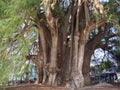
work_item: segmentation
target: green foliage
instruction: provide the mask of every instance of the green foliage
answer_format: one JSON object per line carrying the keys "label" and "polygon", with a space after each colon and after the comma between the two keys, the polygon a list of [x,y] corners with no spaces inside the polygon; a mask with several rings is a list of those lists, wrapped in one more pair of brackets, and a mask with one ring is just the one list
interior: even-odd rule
{"label": "green foliage", "polygon": [[[106,10],[107,14],[107,18],[108,22],[110,22],[117,26],[118,28],[118,21],[120,17],[117,11],[118,5],[114,0],[110,0],[106,6],[108,8]],[[112,7],[112,8],[111,9],[111,7]]]}
{"label": "green foliage", "polygon": [[[0,61],[0,81],[1,81],[0,83],[3,84],[7,83],[10,78],[21,77],[28,69],[25,68],[21,69],[23,67],[28,67],[25,63],[26,57],[29,53],[31,48],[32,48],[32,44],[36,39],[36,37],[31,34],[31,36],[29,33],[28,37],[18,36],[20,37],[16,39],[16,41],[6,44],[6,43],[5,43],[4,47],[1,43],[0,46],[1,44],[0,50],[1,54],[0,55],[1,60]],[[9,41],[6,40],[7,43]]]}
{"label": "green foliage", "polygon": [[59,2],[55,2],[57,3],[53,3],[51,4],[52,12],[53,16],[56,17],[60,17],[60,18],[62,21],[63,23],[65,19],[65,14],[63,8],[61,8]]}
{"label": "green foliage", "polygon": [[44,18],[41,18],[40,21],[41,24],[45,24],[46,22]]}
{"label": "green foliage", "polygon": [[[1,12],[0,17],[1,18],[0,21],[1,22],[0,25],[1,26],[4,28],[11,30],[9,31],[14,31],[20,28],[20,27],[24,21],[26,18],[26,20],[30,18],[31,17],[29,16],[34,17],[36,16],[36,12],[37,12],[39,8],[40,0],[21,0],[23,1],[19,0],[0,0],[0,14]],[[2,23],[5,24],[7,25],[1,25]],[[5,23],[4,21],[5,19]]]}
{"label": "green foliage", "polygon": [[[26,55],[28,55],[30,51],[33,46],[33,44],[35,41],[37,37],[37,33],[36,28],[31,27],[33,22],[30,19],[30,17],[34,18],[35,17],[37,12],[39,8],[40,2],[40,0],[4,0],[0,0],[0,43],[1,41],[0,46],[0,84],[4,85],[7,84],[7,83],[9,79],[17,76],[21,76],[24,72],[24,71],[28,69],[25,69],[27,68],[21,69],[22,67],[26,67],[25,61],[26,59]],[[23,28],[24,26],[25,21],[30,28],[27,30]]]}
{"label": "green foliage", "polygon": [[101,62],[100,66],[99,66],[101,70],[107,70],[111,68],[112,68],[113,64],[111,61],[108,60],[106,61]]}

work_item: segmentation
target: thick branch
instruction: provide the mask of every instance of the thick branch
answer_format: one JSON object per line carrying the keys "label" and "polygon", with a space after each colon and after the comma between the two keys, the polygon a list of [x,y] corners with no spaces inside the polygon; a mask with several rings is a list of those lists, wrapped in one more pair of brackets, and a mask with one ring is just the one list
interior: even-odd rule
{"label": "thick branch", "polygon": [[96,27],[96,25],[99,27],[105,24],[106,23],[106,19],[102,18],[104,19],[101,19],[98,23],[93,21],[89,22],[88,26],[87,26],[90,33],[91,31],[92,30]]}
{"label": "thick branch", "polygon": [[95,48],[101,48],[105,50],[109,50],[112,49],[113,46],[108,46],[108,44],[100,44]]}
{"label": "thick branch", "polygon": [[100,43],[101,40],[103,35],[104,35],[105,31],[105,29],[103,32],[99,32],[96,36],[93,36],[95,37],[88,41],[88,42],[86,46],[86,48],[88,48],[90,50],[94,50],[96,46]]}
{"label": "thick branch", "polygon": [[113,34],[108,36],[108,37],[105,38],[108,43],[108,41],[109,39],[117,36],[120,36],[120,34],[118,32],[117,34]]}
{"label": "thick branch", "polygon": [[120,1],[116,0],[114,1],[116,1],[118,5],[120,5]]}

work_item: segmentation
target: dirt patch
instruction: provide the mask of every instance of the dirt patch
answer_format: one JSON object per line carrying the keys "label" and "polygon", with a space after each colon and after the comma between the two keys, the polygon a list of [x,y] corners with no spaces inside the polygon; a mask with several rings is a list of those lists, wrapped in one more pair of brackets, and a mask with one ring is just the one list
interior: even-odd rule
{"label": "dirt patch", "polygon": [[[27,85],[22,85],[12,86],[8,86],[5,90],[69,90],[69,88],[63,87],[58,87],[44,86],[32,84],[25,84]],[[0,88],[0,90],[4,90],[3,88]]]}
{"label": "dirt patch", "polygon": [[117,86],[112,84],[104,83],[99,83],[99,84],[88,86],[87,86],[83,88],[77,90],[120,90],[120,87]]}
{"label": "dirt patch", "polygon": [[[55,87],[43,86],[35,84],[28,84],[26,85],[22,85],[14,86],[10,86],[5,90],[70,90],[70,88],[62,87]],[[78,90],[120,90],[120,84],[115,84],[117,83],[112,84],[104,83],[100,83],[98,84],[92,85],[77,89]],[[3,90],[1,87],[0,90]]]}

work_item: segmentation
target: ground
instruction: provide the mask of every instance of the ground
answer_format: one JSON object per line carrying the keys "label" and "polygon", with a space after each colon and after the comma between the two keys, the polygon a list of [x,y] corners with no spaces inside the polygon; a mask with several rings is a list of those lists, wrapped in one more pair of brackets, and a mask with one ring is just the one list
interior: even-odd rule
{"label": "ground", "polygon": [[77,90],[120,90],[120,84],[116,84],[112,83],[114,84],[103,83],[99,83],[99,84],[88,86],[87,86],[83,88]]}
{"label": "ground", "polygon": [[[69,88],[63,87],[56,87],[44,86],[33,84],[24,84],[24,85],[10,86],[5,90],[71,90]],[[89,85],[91,86],[86,86],[82,88],[76,90],[120,90],[120,84],[112,83],[113,84],[103,83],[98,83],[100,84]],[[3,90],[3,88],[0,88],[0,90]]]}

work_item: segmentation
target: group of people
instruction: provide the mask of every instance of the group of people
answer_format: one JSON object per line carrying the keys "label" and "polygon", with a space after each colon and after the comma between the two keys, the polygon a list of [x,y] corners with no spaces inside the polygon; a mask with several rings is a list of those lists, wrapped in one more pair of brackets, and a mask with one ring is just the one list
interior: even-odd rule
{"label": "group of people", "polygon": [[102,73],[104,74],[96,75],[98,76],[94,75],[90,77],[92,83],[93,82],[108,82],[106,83],[115,82],[113,81],[117,80],[117,76],[116,73]]}

